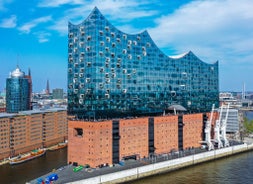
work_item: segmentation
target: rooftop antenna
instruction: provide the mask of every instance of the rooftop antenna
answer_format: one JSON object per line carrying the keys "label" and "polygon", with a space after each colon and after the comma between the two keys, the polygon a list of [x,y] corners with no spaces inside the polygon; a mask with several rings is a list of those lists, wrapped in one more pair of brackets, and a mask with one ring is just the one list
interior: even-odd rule
{"label": "rooftop antenna", "polygon": [[19,68],[19,54],[17,54],[17,68]]}

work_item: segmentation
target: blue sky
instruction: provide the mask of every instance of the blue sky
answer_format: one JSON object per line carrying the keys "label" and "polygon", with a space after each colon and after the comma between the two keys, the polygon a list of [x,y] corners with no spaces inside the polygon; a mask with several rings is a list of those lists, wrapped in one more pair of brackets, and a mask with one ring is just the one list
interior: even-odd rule
{"label": "blue sky", "polygon": [[115,26],[119,29],[127,33],[133,34],[147,30],[157,45],[166,55],[174,55],[181,54],[190,50],[196,54],[200,59],[208,63],[213,63],[219,59],[220,91],[241,91],[244,81],[247,89],[253,92],[253,0],[247,0],[160,0],[77,0],[31,0],[27,1],[13,0],[0,0],[0,90],[2,91],[10,71],[13,71],[18,63],[22,71],[27,72],[30,67],[33,79],[33,91],[39,92],[46,88],[46,81],[50,80],[50,88],[62,88],[66,89],[67,83],[67,29],[68,21],[78,24],[86,18],[96,5],[103,15]]}

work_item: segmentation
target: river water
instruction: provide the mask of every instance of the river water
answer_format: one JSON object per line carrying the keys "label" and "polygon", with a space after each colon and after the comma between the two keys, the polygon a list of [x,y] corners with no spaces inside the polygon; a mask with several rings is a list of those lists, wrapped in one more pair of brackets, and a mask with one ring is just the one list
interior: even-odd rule
{"label": "river water", "polygon": [[247,111],[246,110],[245,115],[249,120],[253,120],[253,111]]}
{"label": "river water", "polygon": [[50,172],[54,169],[56,169],[67,164],[67,148],[63,148],[65,149],[61,149],[54,151],[47,151],[45,155],[41,157],[35,159],[18,165],[11,165],[7,164],[0,166],[0,184],[24,184],[27,182],[46,174]]}
{"label": "river water", "polygon": [[248,152],[225,158],[221,159],[201,164],[172,172],[159,175],[142,179],[137,181],[131,182],[131,184],[168,184],[166,183],[175,184],[253,184],[253,152]]}
{"label": "river water", "polygon": [[[205,163],[171,172],[158,175],[134,181],[128,183],[135,184],[165,184],[169,183],[174,184],[238,184],[253,184],[253,151],[252,151],[221,159]],[[39,177],[51,171],[56,168],[66,165],[67,149],[63,149],[52,152],[47,152],[45,156],[36,159],[16,166],[11,166],[8,164],[0,166],[0,184],[19,184],[19,183],[23,184],[34,179]]]}

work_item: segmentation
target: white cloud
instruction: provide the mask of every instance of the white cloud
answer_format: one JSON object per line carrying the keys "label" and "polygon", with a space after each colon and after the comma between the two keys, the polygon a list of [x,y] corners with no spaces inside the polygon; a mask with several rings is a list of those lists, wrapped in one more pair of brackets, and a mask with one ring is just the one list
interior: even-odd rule
{"label": "white cloud", "polygon": [[[185,48],[197,53],[198,56],[206,56],[206,58],[213,58],[231,63],[231,61],[244,62],[248,62],[249,57],[253,60],[253,10],[253,1],[249,0],[233,1],[235,0],[208,0],[202,1],[194,1],[186,5],[181,7],[172,14],[161,17],[156,20],[157,26],[149,29],[151,36],[160,47],[167,47],[169,46],[175,48],[180,53],[185,52]],[[248,56],[240,57],[242,52]]]}
{"label": "white cloud", "polygon": [[141,30],[136,28],[131,25],[125,25],[121,26],[117,26],[117,30],[118,29],[123,32],[129,34],[129,33],[133,34],[137,34],[142,32],[145,30]]}
{"label": "white cloud", "polygon": [[54,24],[48,27],[48,29],[53,30],[59,32],[61,36],[64,35],[66,35],[68,31],[68,18],[64,17],[66,18],[63,18],[54,22]]}
{"label": "white cloud", "polygon": [[4,19],[0,22],[0,27],[5,28],[12,28],[16,27],[17,18],[16,15],[11,15],[11,17]]}
{"label": "white cloud", "polygon": [[145,0],[140,1],[132,0],[95,0],[93,1],[83,1],[83,4],[80,6],[66,11],[66,15],[67,14],[71,16],[70,18],[76,19],[76,18],[84,15],[84,13],[87,14],[95,7],[98,7],[101,12],[105,15],[109,15],[111,20],[123,19],[124,20],[131,20],[135,18],[141,18],[145,17],[152,16],[158,12],[155,10],[151,10],[143,8],[140,6],[151,5],[153,4]]}
{"label": "white cloud", "polygon": [[[148,4],[150,5],[149,1],[144,0],[140,1],[132,0],[95,0],[93,1],[82,1],[82,3],[78,1],[80,5],[76,7],[68,9],[64,12],[64,16],[60,19],[55,21],[55,24],[49,27],[49,29],[56,30],[62,35],[67,34],[67,25],[68,21],[75,24],[79,24],[81,22],[89,15],[91,11],[94,7],[98,7],[104,16],[110,20],[108,21],[113,21],[113,20],[122,22],[140,18],[152,16],[159,13],[155,10],[148,9],[146,5]],[[130,30],[136,32],[140,32],[136,28],[129,26],[118,26],[119,29],[123,28],[123,31],[127,31]],[[71,4],[72,1],[68,1]],[[66,0],[62,2],[67,2]],[[147,8],[142,8],[144,6]]]}
{"label": "white cloud", "polygon": [[23,33],[29,34],[32,28],[36,27],[38,24],[45,23],[52,20],[51,16],[44,16],[46,17],[41,17],[33,20],[27,23],[26,23],[20,27],[18,29]]}
{"label": "white cloud", "polygon": [[5,5],[10,3],[13,1],[11,0],[0,0],[0,11],[5,11],[6,9]]}
{"label": "white cloud", "polygon": [[49,36],[50,38],[51,34],[47,32],[35,32],[34,35],[36,35],[38,39],[39,43],[44,43],[49,41]]}
{"label": "white cloud", "polygon": [[78,4],[82,4],[82,0],[43,0],[37,5],[40,7],[58,7],[65,4],[70,4],[74,5]]}

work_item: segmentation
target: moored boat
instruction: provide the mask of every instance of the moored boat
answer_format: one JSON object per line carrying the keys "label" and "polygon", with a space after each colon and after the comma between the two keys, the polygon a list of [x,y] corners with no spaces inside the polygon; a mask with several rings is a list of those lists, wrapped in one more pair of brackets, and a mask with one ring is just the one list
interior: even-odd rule
{"label": "moored boat", "polygon": [[54,146],[48,148],[49,151],[53,151],[63,148],[67,146],[67,144],[65,141],[64,143],[60,143]]}
{"label": "moored boat", "polygon": [[23,155],[21,155],[17,157],[10,159],[9,163],[12,165],[23,163],[25,162],[36,158],[42,156],[46,153],[46,149],[37,149],[35,150],[34,150],[27,154]]}

